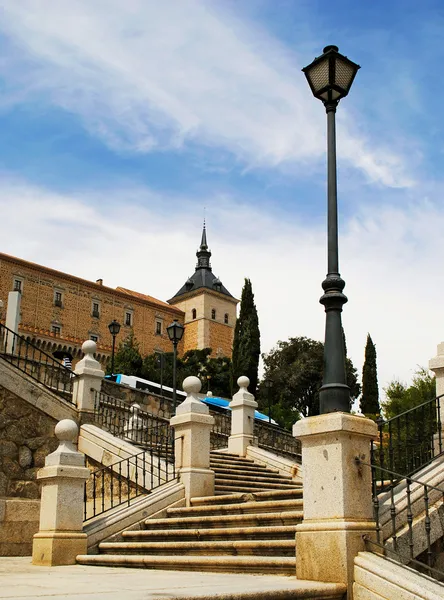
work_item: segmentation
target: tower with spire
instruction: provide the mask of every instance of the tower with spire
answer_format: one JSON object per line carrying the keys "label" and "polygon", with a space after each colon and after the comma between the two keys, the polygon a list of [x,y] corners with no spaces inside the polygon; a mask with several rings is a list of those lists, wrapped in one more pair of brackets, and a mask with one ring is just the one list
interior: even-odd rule
{"label": "tower with spire", "polygon": [[226,356],[231,357],[238,300],[228,291],[217,276],[213,273],[210,260],[211,252],[208,247],[206,225],[204,220],[200,246],[196,253],[197,261],[194,274],[190,276],[179,291],[167,302],[185,312],[184,327],[185,325],[183,351],[194,349],[212,348],[212,356]]}

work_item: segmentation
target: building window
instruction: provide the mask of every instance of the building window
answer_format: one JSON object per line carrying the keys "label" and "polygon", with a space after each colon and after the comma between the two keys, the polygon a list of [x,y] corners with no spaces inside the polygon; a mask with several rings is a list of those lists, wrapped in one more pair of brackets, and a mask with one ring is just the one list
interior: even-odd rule
{"label": "building window", "polygon": [[99,318],[100,316],[100,307],[98,302],[93,302],[92,305],[92,316],[95,318]]}
{"label": "building window", "polygon": [[125,326],[131,327],[132,325],[132,313],[130,312],[125,312],[125,318],[124,320]]}
{"label": "building window", "polygon": [[224,318],[224,323],[227,324],[229,323],[229,317],[228,313],[225,313]]}
{"label": "building window", "polygon": [[61,333],[61,328],[62,327],[53,325],[52,328],[52,332],[55,336],[60,337]]}
{"label": "building window", "polygon": [[58,291],[55,291],[54,296],[54,305],[58,307],[62,307],[62,292]]}
{"label": "building window", "polygon": [[156,321],[156,335],[162,335],[162,322],[160,321]]}
{"label": "building window", "polygon": [[90,335],[90,339],[95,342],[97,343],[99,338],[97,335]]}
{"label": "building window", "polygon": [[196,319],[197,313],[196,309],[194,309],[196,308],[192,309],[192,318],[193,320]]}
{"label": "building window", "polygon": [[214,321],[216,318],[216,310],[213,308],[211,311],[211,317]]}
{"label": "building window", "polygon": [[22,292],[22,280],[18,279],[14,279],[14,282],[13,291]]}

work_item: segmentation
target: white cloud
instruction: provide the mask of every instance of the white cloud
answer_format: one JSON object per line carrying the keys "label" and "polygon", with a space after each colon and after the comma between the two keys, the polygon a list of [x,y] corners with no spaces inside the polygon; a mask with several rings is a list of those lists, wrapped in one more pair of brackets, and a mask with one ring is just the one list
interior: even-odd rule
{"label": "white cloud", "polygon": [[[25,93],[31,98],[46,96],[54,104],[79,115],[88,129],[117,151],[147,152],[156,149],[183,148],[188,142],[226,149],[250,168],[290,164],[302,166],[323,156],[325,149],[325,126],[322,106],[312,98],[300,69],[302,58],[271,37],[257,24],[236,18],[223,2],[207,2],[203,0],[94,0],[23,0],[16,2],[0,0],[3,11],[0,28],[14,43],[14,51],[0,66],[9,86],[2,106],[22,101]],[[364,138],[344,115],[341,135],[345,160],[364,173],[370,181],[396,187],[413,185],[406,158]]]}
{"label": "white cloud", "polygon": [[[127,190],[115,190],[111,202],[105,207],[96,200],[104,194],[85,192],[80,197],[56,194],[43,189],[4,179],[0,181],[0,209],[2,216],[2,251],[92,280],[102,277],[106,285],[120,285],[164,299],[171,297],[194,270],[196,250],[201,234],[192,205],[199,200],[184,199],[183,209],[160,217],[152,208],[170,199],[143,189],[133,190],[129,202]],[[419,199],[403,209],[380,208],[377,215],[366,209],[344,224],[340,241],[341,272],[347,283],[345,291],[349,297],[343,315],[349,353],[357,368],[361,370],[367,332],[371,333],[377,348],[380,385],[384,385],[395,376],[408,381],[417,365],[426,365],[444,335],[442,312],[444,277],[441,261],[444,254],[444,210],[426,200]],[[208,236],[214,271],[233,294],[239,296],[245,275],[251,278],[259,314],[263,351],[267,351],[280,339],[302,335],[322,340],[324,331],[324,312],[318,301],[326,268],[325,231],[258,210],[254,212],[238,198],[216,196],[209,199]]]}

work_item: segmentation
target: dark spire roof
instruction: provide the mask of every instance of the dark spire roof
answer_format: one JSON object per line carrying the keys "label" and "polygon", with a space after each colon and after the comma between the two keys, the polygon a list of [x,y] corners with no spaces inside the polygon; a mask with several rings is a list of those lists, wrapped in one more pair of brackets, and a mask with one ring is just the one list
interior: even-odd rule
{"label": "dark spire roof", "polygon": [[200,288],[210,289],[226,295],[232,297],[230,293],[222,284],[219,279],[213,274],[210,261],[211,252],[208,248],[206,232],[206,225],[204,219],[201,243],[196,255],[198,260],[195,268],[195,272],[169,301],[170,303],[182,295],[196,290]]}

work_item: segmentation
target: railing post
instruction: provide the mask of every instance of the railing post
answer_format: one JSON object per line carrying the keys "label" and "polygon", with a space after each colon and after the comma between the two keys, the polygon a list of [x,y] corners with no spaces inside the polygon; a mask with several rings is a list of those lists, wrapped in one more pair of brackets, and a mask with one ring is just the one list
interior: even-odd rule
{"label": "railing post", "polygon": [[214,473],[210,468],[210,433],[215,419],[210,415],[208,406],[202,403],[197,396],[201,388],[201,381],[196,377],[192,376],[186,378],[183,383],[183,390],[187,393],[187,397],[177,408],[175,416],[171,418],[170,423],[175,431],[175,459],[176,469],[179,474],[180,480],[185,485],[185,494],[188,506],[192,497],[214,496]]}
{"label": "railing post", "polygon": [[[444,342],[437,345],[437,355],[429,361],[429,369],[435,373],[436,381],[436,394],[438,397],[444,394]],[[441,441],[441,446],[443,441],[444,427],[444,397],[440,399],[439,406],[439,414],[437,418],[441,425],[441,433],[436,436],[435,441],[435,445],[439,444],[437,438]],[[435,454],[439,453],[441,449],[435,448]]]}
{"label": "railing post", "polygon": [[352,588],[355,556],[364,549],[364,536],[375,537],[376,527],[373,516],[371,469],[358,464],[354,458],[370,462],[370,442],[378,437],[378,428],[372,420],[342,412],[333,412],[299,420],[293,427],[293,435],[302,441],[302,459],[304,491],[304,520],[296,528],[296,574],[298,579],[343,583],[348,586],[348,599],[353,600]]}
{"label": "railing post", "polygon": [[255,411],[258,405],[253,396],[247,389],[250,382],[247,376],[240,376],[237,381],[240,389],[233,397],[230,405],[232,417],[231,432],[228,442],[228,452],[244,457],[246,454],[248,446],[253,444],[254,434],[254,419]]}
{"label": "railing post", "polygon": [[75,564],[77,554],[86,554],[87,546],[87,536],[83,531],[84,493],[84,483],[89,478],[90,472],[85,466],[85,458],[83,453],[78,452],[74,444],[78,434],[78,427],[74,421],[66,419],[59,422],[55,428],[55,434],[60,443],[56,451],[48,455],[45,460],[45,467],[38,471],[37,478],[42,484],[39,532],[33,536],[32,564],[49,566]]}
{"label": "railing post", "polygon": [[[18,327],[20,320],[21,292],[17,291],[10,291],[8,295],[8,299],[5,326],[18,335]],[[8,335],[5,349],[7,354],[13,354],[15,349],[14,347],[16,339],[14,335]]]}
{"label": "railing post", "polygon": [[94,354],[97,350],[97,345],[93,340],[88,340],[83,343],[82,348],[84,355],[83,359],[78,362],[74,371],[77,376],[74,381],[73,390],[73,401],[76,405],[82,417],[94,413],[95,392],[100,392],[101,388],[101,384],[105,374],[101,367],[100,363],[94,358]]}

